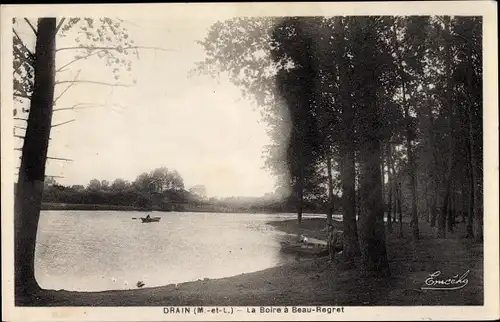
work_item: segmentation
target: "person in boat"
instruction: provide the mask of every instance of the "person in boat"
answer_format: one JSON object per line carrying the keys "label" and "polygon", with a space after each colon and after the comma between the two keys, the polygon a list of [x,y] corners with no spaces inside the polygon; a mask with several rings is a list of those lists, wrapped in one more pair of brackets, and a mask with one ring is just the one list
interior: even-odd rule
{"label": "person in boat", "polygon": [[147,213],[146,219],[150,219],[151,218],[149,213],[148,215]]}

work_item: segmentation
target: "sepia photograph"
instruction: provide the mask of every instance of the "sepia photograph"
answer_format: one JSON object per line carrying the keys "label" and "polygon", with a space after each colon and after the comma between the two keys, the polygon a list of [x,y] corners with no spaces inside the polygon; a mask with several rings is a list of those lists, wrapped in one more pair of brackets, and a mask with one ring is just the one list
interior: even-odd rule
{"label": "sepia photograph", "polygon": [[[82,6],[80,11],[68,6],[2,6],[2,236],[2,263],[3,297],[9,297],[13,310],[51,309],[47,320],[109,319],[91,311],[98,306],[128,312],[155,312],[149,319],[302,319],[340,320],[357,316],[352,308],[418,309],[412,318],[431,318],[432,309],[455,307],[453,319],[460,319],[459,309],[478,309],[476,317],[498,317],[498,276],[498,116],[496,34],[496,3],[465,1],[471,13],[454,12],[452,2],[443,1],[442,10],[411,14],[377,10],[370,14],[345,11],[310,10],[299,4],[283,10],[260,4],[179,4]],[[5,321],[28,319],[27,313],[11,314]],[[368,320],[382,312],[364,311]],[[485,55],[494,43],[494,54]]]}

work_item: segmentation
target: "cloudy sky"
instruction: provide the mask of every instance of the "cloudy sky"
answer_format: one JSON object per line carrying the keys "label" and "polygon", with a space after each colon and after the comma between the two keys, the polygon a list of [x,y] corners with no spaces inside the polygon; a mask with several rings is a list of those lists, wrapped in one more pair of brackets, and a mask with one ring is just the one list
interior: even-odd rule
{"label": "cloudy sky", "polygon": [[[218,81],[206,76],[188,78],[188,72],[196,62],[204,59],[204,49],[194,41],[203,39],[208,29],[216,20],[212,18],[189,20],[186,15],[182,18],[163,20],[127,20],[124,24],[137,45],[160,47],[169,51],[141,50],[138,59],[132,59],[133,73],[138,82],[132,88],[102,86],[91,84],[78,84],[67,91],[57,103],[56,108],[70,107],[78,103],[96,104],[102,106],[76,111],[59,111],[54,114],[53,124],[76,119],[71,123],[52,129],[49,156],[73,159],[74,162],[48,161],[47,175],[64,176],[57,181],[65,185],[78,184],[86,185],[93,178],[111,181],[117,178],[133,181],[138,174],[162,166],[178,170],[183,177],[187,187],[197,184],[205,184],[208,196],[258,196],[274,190],[274,178],[263,168],[264,162],[262,155],[263,146],[269,143],[265,125],[260,119],[258,108],[241,97],[240,90],[223,77]],[[97,58],[90,58],[72,65],[67,71],[57,74],[57,81],[70,80],[80,71],[79,79],[109,82],[113,81],[111,72],[105,68],[105,62]],[[18,26],[21,36],[31,48],[34,44],[34,36],[22,21]],[[64,51],[57,54],[56,65],[61,66],[73,58],[76,52]],[[58,38],[57,47],[75,46],[73,37]],[[65,89],[65,84],[56,87],[56,95]]]}

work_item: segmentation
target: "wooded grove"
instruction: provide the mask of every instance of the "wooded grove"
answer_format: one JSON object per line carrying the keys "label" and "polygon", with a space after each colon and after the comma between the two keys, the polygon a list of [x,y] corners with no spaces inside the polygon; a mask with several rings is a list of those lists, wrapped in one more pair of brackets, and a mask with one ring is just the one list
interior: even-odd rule
{"label": "wooded grove", "polygon": [[436,237],[444,239],[459,220],[467,225],[467,237],[481,240],[483,235],[482,142],[482,22],[480,17],[420,16],[364,16],[340,17],[236,18],[214,24],[201,44],[206,49],[206,59],[198,64],[196,71],[217,77],[223,73],[242,89],[243,95],[252,98],[261,111],[274,144],[267,149],[267,164],[290,190],[295,200],[299,223],[302,216],[302,203],[305,195],[313,193],[319,178],[326,174],[330,192],[336,183],[331,173],[340,173],[345,242],[344,258],[349,259],[361,253],[365,270],[384,275],[389,275],[384,234],[393,232],[393,223],[397,217],[400,223],[398,234],[402,235],[402,220],[409,219],[414,240],[419,240],[419,227],[423,221],[438,229]]}

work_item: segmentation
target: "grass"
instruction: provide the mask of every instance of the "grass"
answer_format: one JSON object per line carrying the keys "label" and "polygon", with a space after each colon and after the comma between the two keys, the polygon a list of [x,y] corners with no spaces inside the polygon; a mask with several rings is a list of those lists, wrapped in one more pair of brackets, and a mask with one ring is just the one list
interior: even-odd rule
{"label": "grass", "polygon": [[77,204],[55,203],[42,203],[41,210],[64,210],[87,211],[93,211],[97,210],[106,211],[147,211],[150,209],[146,208],[136,207],[132,206],[114,205],[90,204]]}

